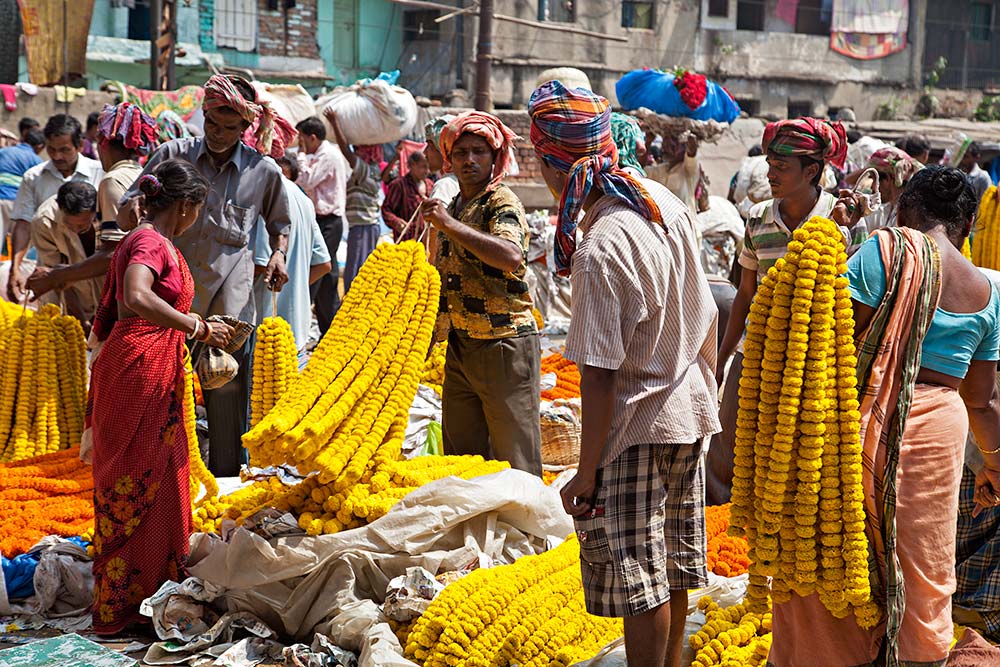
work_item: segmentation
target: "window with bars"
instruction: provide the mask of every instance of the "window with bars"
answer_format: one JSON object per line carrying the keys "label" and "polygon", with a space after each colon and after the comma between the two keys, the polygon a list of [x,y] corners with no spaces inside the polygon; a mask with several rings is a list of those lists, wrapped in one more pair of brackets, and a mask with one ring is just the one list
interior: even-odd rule
{"label": "window with bars", "polygon": [[651,1],[627,0],[623,0],[622,5],[622,26],[628,28],[649,29],[653,29],[654,25],[654,8],[655,2]]}
{"label": "window with bars", "polygon": [[244,52],[254,51],[257,46],[258,6],[257,0],[215,0],[214,9],[214,35],[216,47],[231,48]]}
{"label": "window with bars", "polygon": [[973,2],[971,5],[971,15],[969,35],[971,40],[976,41],[990,41],[992,32],[993,10],[993,6],[991,3],[979,2]]}
{"label": "window with bars", "polygon": [[764,2],[761,0],[738,0],[737,4],[736,25],[736,30],[763,31],[765,21]]}

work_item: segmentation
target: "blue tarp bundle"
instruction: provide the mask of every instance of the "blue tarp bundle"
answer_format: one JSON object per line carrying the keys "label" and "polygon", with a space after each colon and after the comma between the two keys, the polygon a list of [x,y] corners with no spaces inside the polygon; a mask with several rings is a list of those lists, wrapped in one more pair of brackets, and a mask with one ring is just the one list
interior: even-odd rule
{"label": "blue tarp bundle", "polygon": [[[34,574],[41,556],[41,551],[32,553],[22,554],[10,559],[0,556],[0,568],[3,574],[6,591],[8,599],[24,599],[34,595]],[[85,550],[89,543],[78,537],[72,537],[67,539]]]}
{"label": "blue tarp bundle", "polygon": [[616,85],[616,93],[620,106],[626,110],[634,110],[643,107],[660,114],[676,117],[686,117],[701,121],[714,120],[718,122],[731,123],[740,115],[740,108],[733,98],[718,84],[706,79],[706,99],[693,111],[682,99],[674,83],[675,74],[654,69],[640,69],[628,73],[621,78]]}

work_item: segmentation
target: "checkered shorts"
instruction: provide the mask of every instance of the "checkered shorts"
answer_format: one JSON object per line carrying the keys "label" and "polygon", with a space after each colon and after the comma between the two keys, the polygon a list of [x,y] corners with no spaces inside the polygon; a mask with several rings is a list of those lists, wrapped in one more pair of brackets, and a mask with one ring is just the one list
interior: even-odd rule
{"label": "checkered shorts", "polygon": [[642,614],[669,601],[669,591],[695,589],[707,585],[705,517],[704,512],[704,468],[701,443],[681,445],[665,444],[632,446],[609,464],[598,470],[595,500],[589,513],[574,520],[580,544],[582,579],[588,613],[604,617],[624,617]]}

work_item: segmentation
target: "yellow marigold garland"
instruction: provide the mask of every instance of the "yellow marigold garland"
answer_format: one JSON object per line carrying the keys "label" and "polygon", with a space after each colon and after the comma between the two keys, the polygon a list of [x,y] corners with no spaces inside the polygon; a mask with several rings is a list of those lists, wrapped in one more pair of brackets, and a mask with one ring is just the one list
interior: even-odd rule
{"label": "yellow marigold garland", "polygon": [[868,546],[864,531],[864,519],[853,315],[846,272],[846,255],[842,235],[832,220],[812,218],[796,230],[785,255],[765,276],[752,305],[748,320],[737,424],[731,534],[747,536],[751,561],[747,603],[752,611],[765,612],[770,594],[776,603],[786,601],[793,592],[803,597],[817,592],[826,609],[840,618],[853,611],[867,628],[879,619],[868,582]]}
{"label": "yellow marigold garland", "polygon": [[971,259],[976,266],[997,270],[1000,269],[1000,219],[998,215],[1000,211],[1000,205],[997,187],[992,184],[986,191],[980,201],[977,213],[974,235],[971,245]]}
{"label": "yellow marigold garland", "polygon": [[749,610],[747,601],[724,609],[707,596],[699,599],[698,606],[706,615],[706,622],[700,630],[689,637],[689,644],[696,652],[692,667],[765,667],[771,643],[771,612],[757,613]]}
{"label": "yellow marigold garland", "polygon": [[298,359],[294,336],[288,323],[280,317],[266,317],[257,329],[253,363],[253,385],[251,395],[251,427],[256,426],[284,394],[298,373]]}
{"label": "yellow marigold garland", "polygon": [[316,349],[305,369],[244,439],[253,461],[260,466],[293,462],[302,470],[318,471],[323,484],[333,482],[337,491],[346,491],[371,471],[373,459],[388,460],[398,458],[396,438],[387,437],[395,424],[411,405],[431,336],[441,284],[437,271],[427,264],[422,246],[414,241],[395,245],[384,244],[375,250],[358,274],[330,329]]}
{"label": "yellow marigold garland", "polygon": [[447,341],[442,341],[435,344],[430,355],[425,362],[422,370],[421,383],[434,389],[438,394],[442,394],[442,390],[444,379],[444,368],[446,359],[447,347]]}
{"label": "yellow marigold garland", "polygon": [[196,507],[202,488],[204,492],[202,498],[212,498],[218,495],[219,489],[217,481],[213,474],[209,471],[202,458],[196,428],[196,419],[194,381],[194,375],[190,355],[185,348],[184,355],[184,362],[185,370],[183,380],[177,388],[182,400],[185,432],[188,444],[190,479],[190,494],[192,505]]}

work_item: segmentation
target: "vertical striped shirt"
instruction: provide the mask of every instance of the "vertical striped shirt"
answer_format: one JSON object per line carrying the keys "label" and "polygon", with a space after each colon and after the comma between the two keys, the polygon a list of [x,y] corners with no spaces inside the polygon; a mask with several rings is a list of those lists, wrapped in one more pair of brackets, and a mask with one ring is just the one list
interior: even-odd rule
{"label": "vertical striped shirt", "polygon": [[370,164],[358,157],[350,176],[347,181],[345,207],[347,222],[349,227],[379,224],[379,217],[380,211],[379,196],[381,185],[381,171],[377,164]]}
{"label": "vertical striped shirt", "polygon": [[694,224],[689,209],[665,187],[648,179],[642,181],[663,213],[664,226],[652,223],[614,198],[602,197],[580,222],[583,238],[574,256],[572,268],[573,316],[566,344],[566,356],[578,364],[616,371],[615,402],[609,436],[603,454],[602,465],[608,464],[633,445],[693,443],[719,431],[717,389],[714,376],[717,353],[717,327],[718,313],[693,240]]}
{"label": "vertical striped shirt", "polygon": [[[745,229],[744,247],[739,259],[739,264],[747,269],[756,271],[758,285],[777,260],[785,255],[788,243],[792,238],[794,228],[789,228],[782,219],[779,210],[780,199],[771,199],[757,204],[750,209]],[[862,221],[851,230],[840,226],[848,251],[848,255],[852,255],[867,238],[867,228]],[[822,190],[815,205],[804,220],[817,216],[829,218],[838,199],[833,195]]]}

